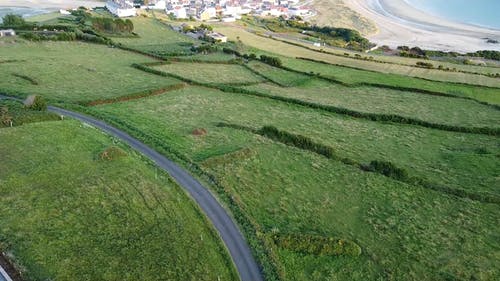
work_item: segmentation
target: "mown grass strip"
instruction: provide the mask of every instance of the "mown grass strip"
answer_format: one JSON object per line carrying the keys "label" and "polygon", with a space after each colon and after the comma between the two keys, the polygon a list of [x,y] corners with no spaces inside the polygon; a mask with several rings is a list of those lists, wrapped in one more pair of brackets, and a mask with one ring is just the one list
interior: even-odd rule
{"label": "mown grass strip", "polygon": [[229,128],[250,132],[284,144],[289,146],[308,151],[321,155],[329,159],[339,161],[347,165],[354,166],[366,172],[372,172],[412,185],[417,185],[443,193],[455,196],[485,203],[491,203],[500,204],[500,196],[485,192],[471,192],[463,189],[450,187],[444,185],[433,183],[421,178],[409,175],[408,171],[404,170],[393,163],[388,161],[374,160],[368,163],[361,163],[349,158],[344,158],[337,155],[332,147],[319,143],[305,136],[294,134],[280,130],[272,126],[265,126],[259,129],[252,128],[236,124],[224,123],[222,122],[217,124],[218,127]]}
{"label": "mown grass strip", "polygon": [[184,88],[187,85],[184,83],[176,84],[158,89],[151,90],[147,90],[137,93],[106,99],[101,99],[88,102],[80,102],[80,104],[87,106],[93,106],[127,101],[144,98],[157,95],[163,94],[167,92]]}
{"label": "mown grass strip", "polygon": [[161,71],[139,64],[132,64],[132,67],[150,73],[166,77],[172,77],[191,84],[201,86],[213,88],[225,92],[238,93],[262,97],[307,107],[326,111],[338,114],[345,115],[356,118],[364,119],[377,122],[388,122],[409,125],[413,125],[446,131],[463,133],[480,134],[495,136],[500,136],[500,128],[478,127],[466,127],[442,124],[434,123],[418,119],[401,116],[394,114],[383,114],[360,112],[341,107],[319,104],[298,99],[272,95],[250,90],[235,87],[225,84],[204,83],[195,81],[178,75]]}

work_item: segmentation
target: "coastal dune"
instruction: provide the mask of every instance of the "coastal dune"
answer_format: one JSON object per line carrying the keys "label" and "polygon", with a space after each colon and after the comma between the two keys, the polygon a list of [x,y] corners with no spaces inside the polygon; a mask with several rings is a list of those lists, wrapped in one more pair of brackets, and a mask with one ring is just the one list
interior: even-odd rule
{"label": "coastal dune", "polygon": [[426,13],[415,8],[403,0],[344,0],[346,5],[366,18],[375,22],[378,28],[378,32],[368,36],[371,41],[380,45],[386,45],[393,47],[404,45],[412,47],[417,46],[424,49],[463,52],[471,52],[479,50],[495,50],[500,51],[500,44],[487,43],[487,39],[491,39],[500,41],[500,30],[487,28],[478,26],[455,22]]}

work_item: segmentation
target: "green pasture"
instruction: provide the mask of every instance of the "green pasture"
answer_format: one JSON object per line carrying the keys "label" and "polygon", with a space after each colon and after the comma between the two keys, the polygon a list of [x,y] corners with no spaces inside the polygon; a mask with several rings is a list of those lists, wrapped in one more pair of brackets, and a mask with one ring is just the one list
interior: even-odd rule
{"label": "green pasture", "polygon": [[[206,219],[181,188],[166,174],[114,139],[91,127],[75,121],[59,121],[28,124],[18,127],[0,129],[0,214],[0,249],[19,266],[26,280],[236,280],[235,270],[225,249]],[[112,147],[119,151],[104,157],[102,153]]]}
{"label": "green pasture", "polygon": [[[279,96],[288,97],[320,104],[346,108],[357,111],[381,114],[394,114],[406,117],[413,118],[435,123],[471,127],[499,127],[500,113],[498,109],[469,100],[449,97],[433,96],[427,94],[378,88],[365,86],[359,87],[346,87],[311,78],[307,83],[298,87],[282,87],[269,83],[247,86],[243,88],[250,90]],[[287,76],[286,72],[283,77]]]}
{"label": "green pasture", "polygon": [[[363,248],[363,255],[357,258],[316,256],[279,249],[278,264],[284,268],[286,280],[432,280],[453,276],[490,280],[499,274],[494,249],[490,247],[495,240],[495,230],[490,228],[498,218],[498,205],[486,204],[403,183],[307,152],[275,143],[245,131],[217,127],[217,122],[229,122],[258,128],[264,125],[272,125],[291,132],[312,137],[315,141],[332,146],[336,154],[362,162],[380,159],[390,161],[416,175],[431,181],[473,191],[483,191],[497,194],[497,139],[493,137],[445,132],[417,127],[387,124],[349,118],[265,99],[195,87],[189,87],[165,95],[129,102],[93,107],[102,116],[112,116],[158,140],[203,166],[209,173],[213,174],[250,217],[256,220],[267,233],[299,233],[338,237],[354,240]],[[203,127],[208,133],[203,136],[194,135],[193,130]]]}
{"label": "green pasture", "polygon": [[199,41],[177,32],[173,30],[168,26],[166,24],[152,18],[142,17],[136,17],[131,19],[134,25],[134,32],[138,34],[138,38],[113,38],[114,42],[120,43],[128,47],[142,51],[165,56],[183,54],[190,54],[190,47]]}
{"label": "green pasture", "polygon": [[264,78],[260,77],[244,67],[240,65],[232,64],[222,64],[200,63],[175,62],[158,66],[154,66],[154,68],[168,73],[181,76],[198,82],[215,84],[219,83],[232,84],[256,83],[263,82]]}
{"label": "green pasture", "polygon": [[[48,42],[34,43],[23,41],[0,46],[0,60],[16,60],[12,62],[7,62],[0,64],[0,76],[4,78],[0,80],[0,92],[23,97],[29,94],[40,94],[53,101],[79,102],[120,96],[160,88],[179,83],[179,81],[145,73],[131,67],[131,63],[153,62],[151,58],[125,51],[101,45],[75,42]],[[12,74],[26,76],[35,81],[36,85],[26,79],[21,78]]]}
{"label": "green pasture", "polygon": [[[249,126],[256,129],[266,125],[271,125],[295,134],[307,136],[320,143],[331,146],[338,155],[364,163],[376,160],[390,161],[414,175],[433,182],[476,192],[486,192],[497,194],[498,179],[496,176],[500,171],[497,164],[498,142],[496,137],[449,132],[407,125],[402,125],[356,119],[263,98],[233,93],[226,93],[206,88],[188,87],[165,95],[129,102],[98,106],[93,109],[124,121],[131,126],[158,138],[170,146],[196,160],[201,160],[238,149],[247,142],[238,135],[228,135],[215,126],[219,122],[232,123]],[[197,128],[204,128],[208,130],[207,136],[203,138],[192,137],[191,132]]]}

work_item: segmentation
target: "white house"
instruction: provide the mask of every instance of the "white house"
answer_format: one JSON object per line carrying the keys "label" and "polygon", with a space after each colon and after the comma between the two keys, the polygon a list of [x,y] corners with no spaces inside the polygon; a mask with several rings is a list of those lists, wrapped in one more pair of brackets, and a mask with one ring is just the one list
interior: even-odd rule
{"label": "white house", "polygon": [[223,43],[227,42],[227,37],[221,33],[213,32],[206,35],[211,38],[215,41],[217,42],[221,42]]}
{"label": "white house", "polygon": [[4,30],[0,30],[0,37],[13,36],[15,36],[16,35],[14,30],[12,29],[8,29]]}
{"label": "white house", "polygon": [[106,8],[113,14],[118,17],[129,17],[136,16],[137,14],[132,1],[124,0],[108,0],[106,3]]}
{"label": "white house", "polygon": [[179,19],[183,19],[187,18],[187,12],[185,8],[181,6],[174,6],[172,10],[168,10],[165,12],[173,14],[175,18]]}
{"label": "white house", "polygon": [[166,2],[168,1],[162,0],[150,0],[148,6],[148,8],[153,9],[158,9],[165,10],[166,8]]}

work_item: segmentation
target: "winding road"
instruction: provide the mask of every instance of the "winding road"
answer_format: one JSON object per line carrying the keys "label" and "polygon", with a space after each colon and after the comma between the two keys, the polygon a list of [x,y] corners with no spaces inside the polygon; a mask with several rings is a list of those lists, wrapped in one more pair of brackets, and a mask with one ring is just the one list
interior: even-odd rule
{"label": "winding road", "polygon": [[[91,125],[119,139],[154,162],[159,167],[168,173],[182,187],[186,190],[213,224],[222,239],[230,254],[242,281],[262,281],[263,277],[258,265],[255,260],[246,241],[235,223],[224,208],[204,186],[184,169],[156,151],[140,141],[126,133],[104,122],[82,114],[49,105],[48,110],[57,114],[73,118]],[[0,99],[7,99],[20,100],[15,98],[0,95]]]}

